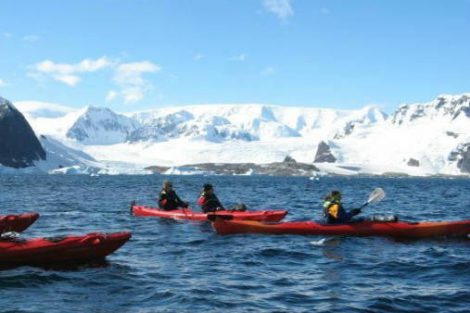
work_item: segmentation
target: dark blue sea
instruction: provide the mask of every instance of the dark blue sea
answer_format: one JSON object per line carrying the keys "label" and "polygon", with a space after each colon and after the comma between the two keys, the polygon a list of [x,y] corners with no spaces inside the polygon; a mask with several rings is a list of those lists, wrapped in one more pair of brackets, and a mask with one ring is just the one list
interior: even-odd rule
{"label": "dark blue sea", "polygon": [[466,179],[428,178],[357,178],[339,177],[318,179],[277,177],[131,176],[27,176],[0,176],[0,214],[37,211],[42,217],[24,233],[23,237],[31,237],[129,230],[133,232],[132,240],[107,258],[107,264],[51,269],[24,267],[0,271],[0,312],[136,312],[356,312],[470,312],[470,239],[432,239],[413,241],[399,241],[387,238],[276,236],[242,235],[221,237],[214,233],[208,224],[134,217],[129,214],[129,203],[133,200],[152,205],[164,179],[171,179],[179,195],[194,206],[202,184],[208,182],[215,184],[217,195],[227,207],[240,201],[252,208],[289,209],[288,220],[321,219],[322,196],[332,189],[342,190],[345,206],[356,207],[364,202],[375,187],[382,187],[388,195],[383,201],[365,208],[363,214],[395,214],[405,221],[470,219],[470,181]]}

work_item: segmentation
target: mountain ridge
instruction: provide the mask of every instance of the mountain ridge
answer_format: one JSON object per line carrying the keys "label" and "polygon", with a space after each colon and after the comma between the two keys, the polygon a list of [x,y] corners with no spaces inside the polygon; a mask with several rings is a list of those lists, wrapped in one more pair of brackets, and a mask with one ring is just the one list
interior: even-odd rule
{"label": "mountain ridge", "polygon": [[[260,104],[249,104],[199,105],[163,108],[129,113],[117,113],[107,108],[94,108],[97,118],[87,114],[87,110],[69,112],[60,118],[48,120],[63,123],[64,127],[44,128],[45,118],[39,123],[33,112],[28,115],[34,125],[67,145],[81,149],[100,161],[125,162],[147,166],[155,165],[170,166],[204,163],[267,163],[278,162],[290,155],[300,162],[309,163],[313,162],[318,145],[323,141],[329,143],[331,156],[336,160],[331,164],[318,164],[327,172],[342,172],[346,169],[357,169],[357,173],[376,174],[394,172],[402,172],[412,175],[454,175],[465,174],[466,167],[457,164],[468,164],[462,160],[469,157],[467,151],[458,147],[470,142],[470,94],[442,95],[429,102],[402,105],[389,116],[374,106],[366,106],[357,110],[339,110],[324,108],[288,107]],[[85,133],[88,137],[66,136],[72,128],[76,131]],[[104,115],[110,118],[112,128],[98,117]],[[117,137],[114,130],[121,130]],[[108,137],[114,140],[101,140]],[[88,123],[76,123],[80,120]]]}

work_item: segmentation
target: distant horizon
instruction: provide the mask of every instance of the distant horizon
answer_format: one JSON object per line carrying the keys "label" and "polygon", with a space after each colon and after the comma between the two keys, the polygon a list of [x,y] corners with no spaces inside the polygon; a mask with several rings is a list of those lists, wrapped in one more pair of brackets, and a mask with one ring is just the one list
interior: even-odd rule
{"label": "distant horizon", "polygon": [[63,104],[76,108],[88,105],[108,107],[115,111],[124,112],[203,104],[256,104],[353,110],[372,105],[390,114],[402,104],[427,102],[442,94],[462,94],[470,91],[470,82],[466,73],[470,72],[470,41],[464,40],[470,31],[470,0],[457,0],[448,3],[436,0],[416,0],[405,3],[367,0],[345,1],[242,0],[235,2],[229,0],[167,1],[118,2],[107,0],[88,2],[64,2],[59,5],[44,1],[25,0],[20,2],[4,1],[0,13],[0,94],[14,102],[26,100]]}
{"label": "distant horizon", "polygon": [[13,100],[8,98],[1,94],[0,97],[10,101],[14,104],[19,103],[23,104],[28,103],[40,103],[57,106],[64,108],[76,110],[82,109],[88,107],[105,108],[112,109],[113,112],[127,114],[163,109],[179,108],[203,106],[247,106],[254,105],[276,107],[312,109],[337,110],[351,111],[360,110],[369,107],[373,107],[377,108],[388,115],[393,113],[402,105],[422,104],[430,102],[442,96],[449,96],[453,97],[460,96],[470,96],[470,91],[457,94],[441,93],[430,99],[418,102],[406,102],[398,104],[397,106],[390,111],[384,110],[380,105],[372,104],[367,104],[353,108],[336,108],[323,106],[309,105],[280,104],[262,103],[195,103],[171,105],[172,104],[159,104],[152,107],[152,106],[139,110],[133,110],[123,111],[118,108],[116,109],[106,104],[85,104],[81,106],[74,106],[64,103],[60,103],[45,101],[27,99],[25,100]]}

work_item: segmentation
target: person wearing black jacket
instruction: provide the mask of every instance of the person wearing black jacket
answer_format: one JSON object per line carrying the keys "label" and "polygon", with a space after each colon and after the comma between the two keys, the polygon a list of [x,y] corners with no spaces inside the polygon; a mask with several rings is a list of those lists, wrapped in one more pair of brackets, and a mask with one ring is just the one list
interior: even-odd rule
{"label": "person wearing black jacket", "polygon": [[225,209],[215,194],[213,186],[210,184],[204,184],[203,186],[203,190],[199,198],[197,203],[201,206],[201,208],[204,213],[213,212],[221,210],[225,210]]}
{"label": "person wearing black jacket", "polygon": [[175,210],[181,207],[183,208],[187,208],[188,207],[188,203],[180,199],[179,197],[173,189],[173,184],[169,181],[164,181],[163,186],[161,190],[159,195],[158,204],[160,209],[168,211],[171,210]]}

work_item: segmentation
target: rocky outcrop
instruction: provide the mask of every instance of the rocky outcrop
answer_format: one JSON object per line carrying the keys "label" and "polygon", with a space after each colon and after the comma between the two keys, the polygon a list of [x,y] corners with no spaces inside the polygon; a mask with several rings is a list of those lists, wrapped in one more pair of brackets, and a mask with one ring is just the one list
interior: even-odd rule
{"label": "rocky outcrop", "polygon": [[407,163],[408,166],[414,167],[418,167],[420,166],[420,162],[417,160],[413,158],[410,158]]}
{"label": "rocky outcrop", "polygon": [[466,117],[470,117],[470,94],[463,94],[454,96],[446,95],[440,96],[431,102],[427,103],[410,105],[404,105],[400,106],[392,117],[391,121],[394,124],[400,125],[404,123],[409,123],[419,119],[430,119],[446,117],[451,121],[456,119],[461,116]]}
{"label": "rocky outcrop", "polygon": [[457,166],[463,174],[464,173],[470,173],[470,143],[465,143],[467,144],[460,145],[453,151],[450,153],[449,157],[449,161],[455,161],[457,162]]}
{"label": "rocky outcrop", "polygon": [[46,153],[40,143],[31,127],[22,114],[7,100],[0,97],[0,164],[8,167],[21,168],[32,166],[34,161],[44,160],[46,157]]}
{"label": "rocky outcrop", "polygon": [[[210,173],[214,175],[254,175],[283,176],[311,176],[320,170],[312,164],[300,163],[292,159],[291,161],[277,162],[265,164],[245,163],[208,163],[185,165],[172,169],[175,170],[181,169],[187,172],[200,173]],[[151,166],[144,169],[157,173],[164,173],[166,172],[171,168],[159,166]]]}
{"label": "rocky outcrop", "polygon": [[451,137],[456,138],[460,135],[456,133],[451,131],[446,131],[446,135]]}
{"label": "rocky outcrop", "polygon": [[290,156],[286,156],[283,161],[285,163],[297,163],[295,159]]}
{"label": "rocky outcrop", "polygon": [[351,134],[353,131],[355,127],[357,122],[353,121],[346,123],[342,130],[336,133],[333,138],[336,139],[341,139]]}
{"label": "rocky outcrop", "polygon": [[462,144],[460,145],[449,154],[448,159],[448,160],[452,162],[456,162],[457,168],[459,168],[462,173],[470,173],[470,143],[465,143],[467,144]]}
{"label": "rocky outcrop", "polygon": [[460,160],[457,163],[458,168],[464,173],[470,173],[470,144],[466,146],[466,147],[462,152],[461,156],[462,156]]}
{"label": "rocky outcrop", "polygon": [[316,154],[314,159],[314,163],[332,163],[336,162],[336,157],[332,154],[331,149],[329,145],[323,141],[322,140],[318,146]]}

